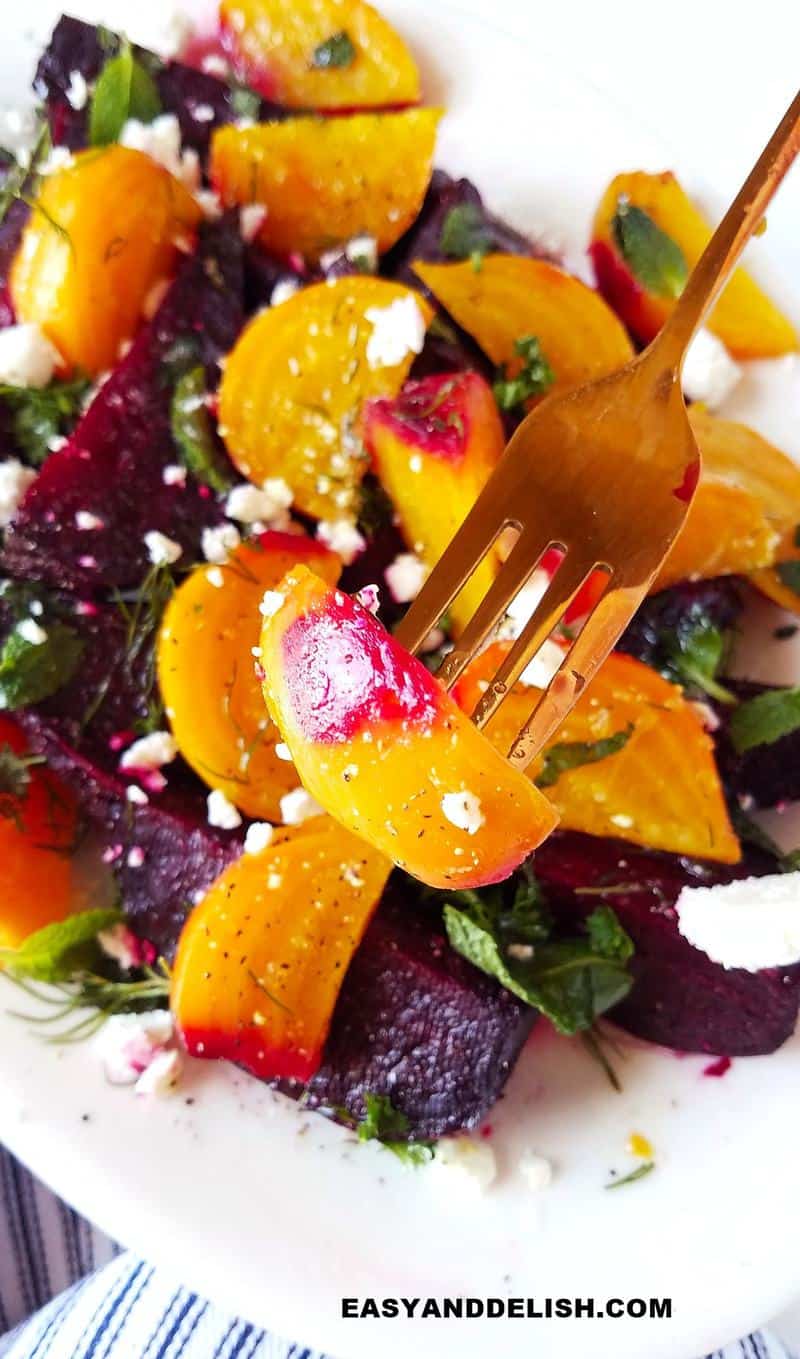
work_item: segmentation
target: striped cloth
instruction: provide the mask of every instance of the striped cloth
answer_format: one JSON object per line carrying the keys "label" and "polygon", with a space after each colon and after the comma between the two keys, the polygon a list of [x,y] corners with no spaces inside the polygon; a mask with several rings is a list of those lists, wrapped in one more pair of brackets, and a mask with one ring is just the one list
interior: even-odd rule
{"label": "striped cloth", "polygon": [[[0,1359],[325,1359],[300,1343],[282,1340],[247,1322],[225,1315],[204,1299],[167,1281],[145,1262],[123,1252],[29,1175],[10,1155],[0,1149]],[[708,1359],[792,1359],[782,1344],[767,1332],[760,1332],[718,1351]]]}

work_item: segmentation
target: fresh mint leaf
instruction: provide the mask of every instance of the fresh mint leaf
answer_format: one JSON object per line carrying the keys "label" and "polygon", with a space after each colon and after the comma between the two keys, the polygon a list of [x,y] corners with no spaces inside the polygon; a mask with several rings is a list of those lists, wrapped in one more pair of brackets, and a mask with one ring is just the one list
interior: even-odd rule
{"label": "fresh mint leaf", "polygon": [[434,1158],[434,1144],[430,1142],[400,1140],[409,1128],[409,1121],[401,1111],[396,1110],[388,1096],[368,1092],[365,1097],[365,1113],[356,1130],[359,1141],[377,1140],[407,1164],[418,1165],[428,1162]]}
{"label": "fresh mint leaf", "polygon": [[232,84],[229,97],[231,109],[238,119],[253,121],[258,121],[261,109],[261,98],[257,93],[244,85]]}
{"label": "fresh mint leaf", "polygon": [[450,209],[443,220],[440,235],[440,249],[447,258],[460,260],[471,259],[474,265],[481,262],[492,246],[492,237],[480,208],[476,204],[468,202],[456,205]]}
{"label": "fresh mint leaf", "polygon": [[343,30],[337,32],[321,43],[314,49],[311,59],[311,66],[315,69],[342,69],[350,67],[355,61],[357,53],[354,44],[347,31]]}
{"label": "fresh mint leaf", "polygon": [[123,920],[122,913],[116,908],[85,911],[44,927],[31,935],[16,949],[0,949],[0,962],[14,977],[49,983],[65,982],[99,958],[99,947],[96,942],[98,934]]}
{"label": "fresh mint leaf", "polygon": [[762,825],[747,814],[735,801],[731,807],[731,819],[735,830],[742,843],[756,847],[776,859],[776,871],[787,873],[800,870],[800,849],[784,852]]}
{"label": "fresh mint leaf", "polygon": [[40,765],[45,762],[43,756],[20,754],[7,744],[0,745],[0,818],[12,819],[17,825],[21,826],[21,809],[29,788],[31,779],[30,770],[32,766]]}
{"label": "fresh mint leaf", "polygon": [[8,635],[0,652],[0,710],[12,710],[42,701],[64,686],[74,676],[84,649],[84,643],[74,630],[65,624],[57,622],[48,625],[45,640],[38,644],[28,641],[17,628]]}
{"label": "fresh mint leaf", "polygon": [[11,413],[11,427],[14,440],[30,465],[40,466],[50,454],[52,440],[70,433],[79,415],[91,384],[87,379],[81,377],[65,381],[55,381],[40,389],[19,387],[0,383],[0,401]]}
{"label": "fresh mint leaf", "polygon": [[777,573],[782,583],[789,589],[800,596],[800,561],[793,560],[780,563],[776,566]]}
{"label": "fresh mint leaf", "polygon": [[757,746],[772,744],[800,728],[800,688],[787,688],[768,691],[741,703],[731,714],[729,729],[733,744],[738,753],[743,753]]}
{"label": "fresh mint leaf", "polygon": [[170,409],[171,433],[184,464],[197,480],[219,494],[233,487],[234,479],[215,440],[213,428],[206,404],[206,380],[203,366],[195,366],[179,377],[174,388]]}
{"label": "fresh mint leaf", "polygon": [[562,774],[588,764],[603,760],[619,752],[626,745],[634,730],[633,723],[609,737],[592,742],[565,742],[554,745],[546,752],[542,769],[535,782],[540,789],[550,787],[556,783]]}
{"label": "fresh mint leaf", "polygon": [[102,69],[96,83],[89,110],[89,141],[92,146],[103,146],[116,142],[126,122],[130,119],[136,119],[144,123],[151,123],[162,111],[161,101],[153,78],[143,64],[135,58],[130,43],[124,42],[118,54],[109,58]]}
{"label": "fresh mint leaf", "polygon": [[517,339],[514,344],[515,353],[521,360],[521,366],[514,376],[509,376],[508,365],[501,365],[493,387],[494,398],[502,411],[514,410],[530,398],[544,393],[554,382],[555,375],[542,351],[538,337],[527,335]]}
{"label": "fresh mint leaf", "polygon": [[675,299],[681,294],[688,276],[688,265],[682,250],[674,240],[660,229],[648,213],[632,204],[625,197],[620,197],[610,226],[613,240],[634,277],[650,293],[669,299]]}
{"label": "fresh mint leaf", "polygon": [[709,620],[701,615],[686,617],[681,626],[663,638],[667,664],[674,679],[683,684],[695,688],[726,705],[735,703],[735,696],[717,681],[716,677],[726,658],[729,640],[726,634]]}

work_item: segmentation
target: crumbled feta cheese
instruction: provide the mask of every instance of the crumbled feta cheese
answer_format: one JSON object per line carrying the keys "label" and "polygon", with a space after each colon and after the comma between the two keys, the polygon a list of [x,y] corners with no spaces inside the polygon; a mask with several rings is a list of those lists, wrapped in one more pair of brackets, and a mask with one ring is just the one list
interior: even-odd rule
{"label": "crumbled feta cheese", "polygon": [[547,688],[556,673],[564,661],[565,653],[564,649],[550,639],[546,639],[523,671],[520,677],[520,683],[543,689]]}
{"label": "crumbled feta cheese", "polygon": [[278,759],[285,762],[292,762],[293,757],[289,748],[284,742],[278,742],[275,746],[275,753]]}
{"label": "crumbled feta cheese", "polygon": [[201,540],[202,551],[205,559],[210,562],[217,565],[225,564],[229,559],[231,555],[241,544],[241,539],[239,531],[233,524],[227,523],[217,526],[203,529]]}
{"label": "crumbled feta cheese", "polygon": [[425,319],[415,297],[410,295],[396,299],[385,308],[368,308],[364,317],[373,327],[367,342],[366,355],[368,364],[371,369],[399,364],[410,354],[419,354],[423,348],[426,330]]}
{"label": "crumbled feta cheese", "polygon": [[224,80],[228,78],[230,70],[227,60],[218,53],[210,53],[202,58],[201,65],[203,72]]}
{"label": "crumbled feta cheese", "polygon": [[716,713],[709,703],[701,700],[690,700],[689,705],[701,722],[707,732],[715,732],[720,726],[720,720]]}
{"label": "crumbled feta cheese", "polygon": [[221,789],[214,789],[207,797],[208,821],[210,825],[221,829],[230,830],[238,828],[242,823],[242,818],[238,810]]}
{"label": "crumbled feta cheese", "polygon": [[98,1053],[104,1065],[107,1079],[111,1084],[134,1084],[159,1054],[167,1050],[174,1037],[174,1026],[171,1011],[164,1009],[139,1014],[129,1013],[112,1015],[107,1019],[96,1040]]}
{"label": "crumbled feta cheese", "polygon": [[253,822],[248,828],[244,842],[244,852],[248,854],[258,854],[268,847],[272,840],[274,832],[272,824],[266,822]]}
{"label": "crumbled feta cheese", "polygon": [[140,941],[124,923],[121,922],[97,933],[97,941],[105,955],[113,960],[124,970],[131,970],[140,964],[142,951]]}
{"label": "crumbled feta cheese", "polygon": [[519,1171],[529,1188],[535,1191],[540,1191],[548,1187],[552,1180],[552,1165],[547,1159],[529,1150],[523,1153],[518,1164]]}
{"label": "crumbled feta cheese", "polygon": [[423,461],[420,454],[413,454],[409,459],[409,470],[413,473],[421,473],[423,466]]}
{"label": "crumbled feta cheese", "polygon": [[126,798],[128,802],[134,805],[143,806],[149,803],[149,799],[145,791],[136,784],[129,784],[126,789]]}
{"label": "crumbled feta cheese", "polygon": [[366,546],[365,540],[352,521],[345,519],[331,521],[322,521],[318,523],[316,535],[318,540],[331,550],[339,555],[345,565],[350,565]]}
{"label": "crumbled feta cheese", "polygon": [[30,644],[36,646],[43,645],[47,640],[47,633],[45,629],[32,618],[26,618],[19,622],[16,627],[17,634]]}
{"label": "crumbled feta cheese", "polygon": [[202,103],[194,105],[191,109],[191,115],[195,121],[202,123],[214,121],[215,113],[213,106],[209,104]]}
{"label": "crumbled feta cheese", "polygon": [[789,965],[800,961],[800,872],[741,879],[711,887],[683,887],[676,904],[680,932],[689,942],[726,968],[740,968],[752,972],[773,967]]}
{"label": "crumbled feta cheese", "polygon": [[234,487],[228,494],[224,512],[231,518],[246,524],[253,524],[260,521],[266,524],[284,520],[286,513],[293,501],[293,492],[283,478],[271,478],[261,487],[246,483]]}
{"label": "crumbled feta cheese", "polygon": [[27,388],[42,388],[48,385],[61,358],[58,352],[36,323],[22,323],[0,330],[0,383]]}
{"label": "crumbled feta cheese", "polygon": [[13,518],[29,487],[36,478],[36,471],[23,465],[19,460],[11,458],[0,462],[0,528],[8,525]]}
{"label": "crumbled feta cheese", "polygon": [[629,829],[635,824],[632,816],[622,813],[618,813],[613,815],[609,818],[612,824],[621,829]]}
{"label": "crumbled feta cheese", "polygon": [[514,640],[519,637],[549,587],[550,577],[546,571],[537,569],[509,603],[507,611],[498,633],[503,639]]}
{"label": "crumbled feta cheese", "polygon": [[301,786],[280,797],[280,808],[283,825],[297,825],[315,816],[322,814],[324,810],[308,792]]}
{"label": "crumbled feta cheese", "polygon": [[194,192],[194,197],[206,220],[214,222],[221,217],[223,210],[223,205],[220,197],[213,189],[201,188]]}
{"label": "crumbled feta cheese", "polygon": [[164,167],[190,191],[196,190],[200,184],[200,168],[198,154],[192,149],[182,150],[180,124],[175,114],[160,114],[150,123],[144,123],[137,119],[128,119],[123,127],[118,140],[121,145],[140,151]]}
{"label": "crumbled feta cheese", "polygon": [[68,103],[76,111],[82,110],[86,105],[88,97],[88,86],[85,78],[80,70],[76,69],[70,72],[69,82],[65,92]]}
{"label": "crumbled feta cheese", "polygon": [[682,371],[682,386],[685,396],[691,400],[704,402],[711,410],[715,410],[729,397],[741,378],[741,368],[731,357],[724,344],[709,330],[701,328],[694,337],[686,354]]}
{"label": "crumbled feta cheese", "polygon": [[272,291],[270,299],[270,305],[274,307],[280,305],[287,300],[297,292],[300,286],[299,281],[291,275],[278,280]]}
{"label": "crumbled feta cheese", "polygon": [[142,867],[145,861],[145,850],[140,846],[134,846],[129,850],[126,860],[128,867],[135,869]]}
{"label": "crumbled feta cheese", "polygon": [[105,521],[100,517],[90,511],[80,510],[75,513],[75,526],[80,531],[92,531],[101,529],[105,527]]}
{"label": "crumbled feta cheese", "polygon": [[363,234],[352,238],[345,245],[344,252],[349,261],[359,264],[366,272],[375,273],[378,267],[378,251],[377,240],[369,235]]}
{"label": "crumbled feta cheese", "polygon": [[195,32],[195,24],[184,8],[159,5],[151,8],[146,6],[147,13],[143,15],[140,8],[136,15],[140,26],[145,21],[144,32],[140,27],[137,34],[140,42],[155,51],[163,58],[172,59],[178,58]]}
{"label": "crumbled feta cheese", "polygon": [[176,758],[178,749],[175,739],[169,731],[161,730],[149,734],[135,741],[123,754],[119,762],[122,769],[158,769],[171,762]]}
{"label": "crumbled feta cheese", "polygon": [[385,569],[384,576],[394,600],[398,603],[409,603],[416,598],[429,573],[429,569],[416,554],[408,552],[399,554]]}
{"label": "crumbled feta cheese", "polygon": [[208,569],[205,574],[207,580],[214,588],[221,589],[224,585],[224,575],[219,567],[215,566]]}
{"label": "crumbled feta cheese", "polygon": [[458,1175],[462,1183],[479,1192],[485,1192],[496,1179],[497,1165],[494,1153],[486,1140],[478,1141],[465,1135],[443,1137],[437,1144],[434,1165],[446,1171],[451,1175]]}
{"label": "crumbled feta cheese", "polygon": [[446,793],[442,796],[440,805],[445,816],[453,825],[470,835],[474,835],[485,823],[485,819],[482,813],[480,801],[475,794],[467,791]]}
{"label": "crumbled feta cheese", "polygon": [[74,164],[74,158],[70,150],[64,146],[57,146],[51,148],[47,155],[37,166],[38,173],[45,176],[50,175],[69,168]]}
{"label": "crumbled feta cheese", "polygon": [[162,476],[162,480],[165,485],[170,486],[185,486],[187,479],[187,469],[183,466],[179,464],[169,464],[163,468]]}
{"label": "crumbled feta cheese", "polygon": [[357,591],[355,597],[361,606],[376,616],[380,607],[380,596],[379,587],[375,584],[368,584]]}
{"label": "crumbled feta cheese", "polygon": [[278,612],[285,602],[285,596],[278,591],[270,590],[266,590],[259,606],[259,611],[262,616],[266,618],[271,617]]}
{"label": "crumbled feta cheese", "polygon": [[158,530],[151,530],[144,534],[144,542],[150,561],[155,565],[166,565],[173,564],[181,557],[183,550],[181,545]]}
{"label": "crumbled feta cheese", "polygon": [[258,234],[267,216],[267,209],[263,204],[246,204],[240,208],[240,233],[245,243],[251,243]]}
{"label": "crumbled feta cheese", "polygon": [[161,1096],[171,1093],[179,1082],[183,1066],[182,1055],[178,1049],[173,1048],[156,1054],[135,1083],[135,1094],[140,1095],[152,1095]]}

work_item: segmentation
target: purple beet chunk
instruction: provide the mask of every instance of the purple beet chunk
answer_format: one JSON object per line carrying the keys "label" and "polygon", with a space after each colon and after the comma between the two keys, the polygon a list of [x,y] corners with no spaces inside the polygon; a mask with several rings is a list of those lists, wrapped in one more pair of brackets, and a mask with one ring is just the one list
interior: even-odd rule
{"label": "purple beet chunk", "polygon": [[[93,25],[68,16],[61,16],[37,68],[34,87],[46,105],[54,143],[76,150],[87,145],[88,108],[73,110],[66,96],[72,72],[78,70],[89,84],[96,79],[111,51],[119,46],[119,36],[105,29],[106,42],[101,41],[101,31]],[[154,73],[163,112],[176,114],[180,123],[183,145],[197,151],[203,163],[207,157],[211,134],[215,127],[235,121],[239,116],[234,105],[231,87],[224,81],[176,61],[162,63],[151,53],[137,46],[134,51]],[[285,113],[277,106],[262,99],[259,117],[275,119]],[[197,117],[196,110],[205,111],[213,109],[213,118]]]}
{"label": "purple beet chunk", "polygon": [[29,205],[16,199],[10,206],[0,225],[0,329],[14,324],[15,317],[9,289],[9,278],[12,263],[17,251],[30,212]]}
{"label": "purple beet chunk", "polygon": [[[727,793],[744,805],[770,809],[784,802],[800,800],[800,729],[769,744],[760,745],[741,753],[737,752],[730,738],[729,725],[732,709],[724,704],[714,704],[720,725],[715,737],[717,762]],[[726,687],[732,690],[741,701],[746,701],[767,692],[772,692],[776,687],[743,680],[725,680]]]}
{"label": "purple beet chunk", "polygon": [[[800,998],[800,965],[753,973],[720,967],[681,936],[674,905],[683,886],[711,885],[776,871],[775,861],[762,851],[746,850],[742,863],[735,865],[712,864],[640,849],[622,842],[568,832],[552,836],[535,854],[535,871],[554,910],[570,924],[587,916],[601,902],[613,907],[636,948],[632,966],[635,982],[627,998],[610,1012],[610,1018],[636,1036],[679,1051],[732,1056],[760,1055],[774,1051],[791,1036],[796,1023]],[[604,887],[603,895],[582,895],[580,889]]]}
{"label": "purple beet chunk", "polygon": [[617,648],[659,670],[667,660],[663,642],[664,637],[672,636],[683,626],[704,619],[722,631],[735,627],[743,610],[742,582],[735,576],[723,576],[708,580],[683,583],[652,595],[647,598],[617,644]]}
{"label": "purple beet chunk", "polygon": [[[48,719],[30,710],[15,715],[26,732],[32,751],[46,755],[48,766],[75,792],[88,824],[116,854],[114,865],[122,905],[137,933],[153,942],[159,951],[171,958],[194,895],[207,887],[241,851],[241,832],[224,832],[207,825],[204,790],[192,776],[171,776],[167,791],[145,807],[134,806],[126,800],[124,782],[104,772],[65,742]],[[128,855],[133,848],[143,851],[142,865],[129,864]]]}
{"label": "purple beet chunk", "polygon": [[355,1119],[364,1115],[366,1093],[384,1094],[409,1119],[410,1131],[416,1138],[433,1138],[477,1125],[499,1096],[531,1028],[536,1014],[451,950],[435,913],[402,900],[402,884],[391,887],[352,961],[337,1004],[321,1067],[306,1087],[305,1099],[310,1107],[329,1110],[346,1109]]}
{"label": "purple beet chunk", "polygon": [[[171,383],[165,379],[165,361],[176,342],[191,338],[213,384],[219,358],[230,350],[243,323],[243,274],[241,240],[230,219],[202,228],[196,253],[183,259],[177,276],[152,322],[146,326],[96,397],[63,449],[50,455],[6,533],[1,562],[10,575],[89,593],[104,587],[127,587],[140,581],[150,565],[143,535],[156,529],[183,545],[186,561],[196,557],[202,528],[220,520],[222,514],[214,497],[190,477],[184,487],[163,485],[163,467],[180,459],[170,434]],[[83,509],[102,518],[104,527],[90,533],[76,530],[75,514]]]}

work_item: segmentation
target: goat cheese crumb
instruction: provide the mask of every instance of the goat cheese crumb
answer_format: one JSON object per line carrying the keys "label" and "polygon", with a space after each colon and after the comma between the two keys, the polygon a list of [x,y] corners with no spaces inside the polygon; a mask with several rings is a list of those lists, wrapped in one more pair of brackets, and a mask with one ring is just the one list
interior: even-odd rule
{"label": "goat cheese crumb", "polygon": [[278,521],[284,521],[286,513],[293,501],[293,493],[283,478],[270,478],[260,487],[247,483],[234,487],[229,493],[226,500],[225,512],[230,518],[246,524],[261,522],[268,524]]}
{"label": "goat cheese crumb", "polygon": [[149,800],[147,793],[136,784],[129,784],[126,789],[126,798],[128,802],[134,805],[143,806],[148,804]]}
{"label": "goat cheese crumb", "polygon": [[0,462],[0,528],[8,525],[12,520],[30,485],[36,478],[36,471],[23,465],[19,460],[11,458]]}
{"label": "goat cheese crumb", "polygon": [[267,208],[263,205],[254,203],[241,206],[239,215],[240,225],[240,233],[244,241],[249,244],[254,240],[261,228],[267,216]]}
{"label": "goat cheese crumb", "polygon": [[0,330],[0,383],[19,387],[41,389],[49,384],[60,361],[60,354],[36,323],[20,323]]}
{"label": "goat cheese crumb", "polygon": [[321,521],[317,526],[316,538],[328,548],[339,555],[345,565],[350,565],[366,546],[365,540],[352,521],[345,519],[332,521]]}
{"label": "goat cheese crumb", "polygon": [[136,1095],[150,1095],[163,1096],[172,1092],[179,1082],[183,1066],[182,1055],[178,1049],[172,1048],[157,1053],[136,1081],[135,1090]]}
{"label": "goat cheese crumb", "polygon": [[219,589],[223,588],[224,584],[224,577],[221,569],[217,566],[213,566],[208,569],[205,574],[208,581],[214,588]]}
{"label": "goat cheese crumb", "polygon": [[253,822],[248,828],[244,842],[244,852],[248,854],[258,854],[268,847],[272,840],[274,832],[272,824],[266,822]]}
{"label": "goat cheese crumb", "polygon": [[724,344],[709,329],[701,328],[694,337],[686,354],[682,371],[682,384],[684,395],[691,400],[704,402],[711,410],[715,410],[729,397],[741,378],[742,370],[732,358]]}
{"label": "goat cheese crumb", "polygon": [[275,753],[278,759],[285,762],[292,762],[293,757],[287,744],[283,742],[278,742],[275,746]]}
{"label": "goat cheese crumb", "polygon": [[565,652],[559,645],[550,639],[546,639],[538,651],[525,668],[519,679],[523,684],[543,689],[547,688],[556,673],[564,661]]}
{"label": "goat cheese crumb", "polygon": [[230,830],[238,828],[242,823],[242,818],[238,810],[221,789],[214,789],[207,797],[207,818],[210,825],[221,829]]}
{"label": "goat cheese crumb", "polygon": [[739,968],[752,972],[773,967],[790,965],[800,960],[800,874],[796,872],[741,879],[711,887],[683,887],[676,904],[680,932],[688,941],[726,969]]}
{"label": "goat cheese crumb", "polygon": [[150,561],[155,565],[168,565],[173,564],[181,557],[183,550],[181,545],[158,530],[151,530],[144,534],[144,541]]}
{"label": "goat cheese crumb", "polygon": [[324,810],[304,787],[299,787],[284,795],[280,800],[280,807],[283,825],[297,825],[315,816],[322,814]]}
{"label": "goat cheese crumb", "polygon": [[47,633],[45,629],[32,618],[25,618],[16,625],[16,633],[31,645],[36,646],[43,645],[47,640]]}
{"label": "goat cheese crumb", "polygon": [[139,965],[142,955],[142,947],[140,941],[124,923],[121,922],[98,933],[97,940],[104,954],[116,962],[124,970],[130,970]]}
{"label": "goat cheese crumb", "polygon": [[464,830],[468,835],[473,835],[485,824],[485,819],[481,811],[481,803],[475,794],[466,791],[455,793],[445,793],[441,799],[441,808],[448,821],[459,829]]}
{"label": "goat cheese crumb", "polygon": [[133,846],[129,851],[126,860],[128,867],[135,869],[142,867],[145,861],[145,850],[140,846]]}
{"label": "goat cheese crumb", "polygon": [[161,114],[150,123],[144,123],[137,119],[128,119],[123,127],[118,140],[121,145],[144,153],[163,167],[192,192],[200,186],[200,168],[198,154],[192,149],[182,149],[180,124],[175,114]]}
{"label": "goat cheese crumb", "polygon": [[204,123],[213,121],[215,116],[215,111],[212,105],[205,103],[201,103],[193,106],[191,112],[193,119],[198,122]]}
{"label": "goat cheese crumb", "polygon": [[187,481],[187,469],[183,466],[179,464],[169,464],[163,468],[162,476],[162,480],[165,485],[170,486],[185,486]]}
{"label": "goat cheese crumb", "polygon": [[280,305],[291,297],[298,291],[300,284],[294,277],[287,276],[278,280],[272,291],[269,304],[273,307]]}
{"label": "goat cheese crumb", "polygon": [[285,597],[281,592],[270,590],[266,590],[259,606],[259,611],[262,616],[266,618],[272,617],[278,612],[285,602]]}
{"label": "goat cheese crumb", "polygon": [[377,615],[380,607],[380,596],[379,587],[375,584],[368,584],[358,590],[355,597],[361,606],[374,615]]}
{"label": "goat cheese crumb", "polygon": [[151,770],[158,769],[174,760],[177,754],[177,744],[170,731],[161,730],[149,734],[135,741],[123,754],[119,762],[122,769],[143,769]]}
{"label": "goat cheese crumb", "polygon": [[419,354],[423,348],[426,331],[425,319],[415,298],[410,295],[394,300],[387,308],[369,308],[365,313],[365,318],[373,327],[367,342],[366,353],[368,365],[372,369],[397,365],[410,354]]}
{"label": "goat cheese crumb", "polygon": [[434,1165],[461,1179],[462,1183],[474,1191],[485,1192],[496,1179],[497,1171],[496,1159],[493,1151],[486,1141],[478,1141],[465,1135],[443,1137],[437,1144]]}
{"label": "goat cheese crumb", "polygon": [[80,510],[75,513],[75,525],[78,531],[92,531],[101,529],[105,527],[105,521],[100,517],[89,511]]}
{"label": "goat cheese crumb", "polygon": [[50,175],[71,167],[74,163],[73,153],[66,147],[62,146],[51,147],[46,157],[37,166],[38,173],[45,176]]}
{"label": "goat cheese crumb", "polygon": [[157,1056],[168,1050],[174,1038],[174,1026],[171,1013],[166,1009],[137,1014],[129,1013],[110,1016],[99,1033],[96,1043],[98,1053],[103,1063],[107,1080],[112,1084],[127,1085],[135,1084]]}
{"label": "goat cheese crumb", "polygon": [[540,1191],[548,1187],[552,1180],[552,1165],[547,1159],[530,1150],[523,1153],[518,1163],[520,1173],[530,1189],[536,1191]]}
{"label": "goat cheese crumb", "polygon": [[88,86],[85,78],[80,70],[75,69],[70,72],[69,82],[65,92],[68,103],[76,111],[82,110],[86,105],[88,97]]}
{"label": "goat cheese crumb", "polygon": [[428,568],[415,553],[400,553],[385,569],[384,576],[393,598],[398,603],[409,603],[416,598],[429,572]]}
{"label": "goat cheese crumb", "polygon": [[240,534],[235,525],[226,523],[215,527],[208,527],[203,530],[201,540],[202,551],[205,559],[216,565],[223,565],[228,561],[232,553],[240,546],[241,540]]}

